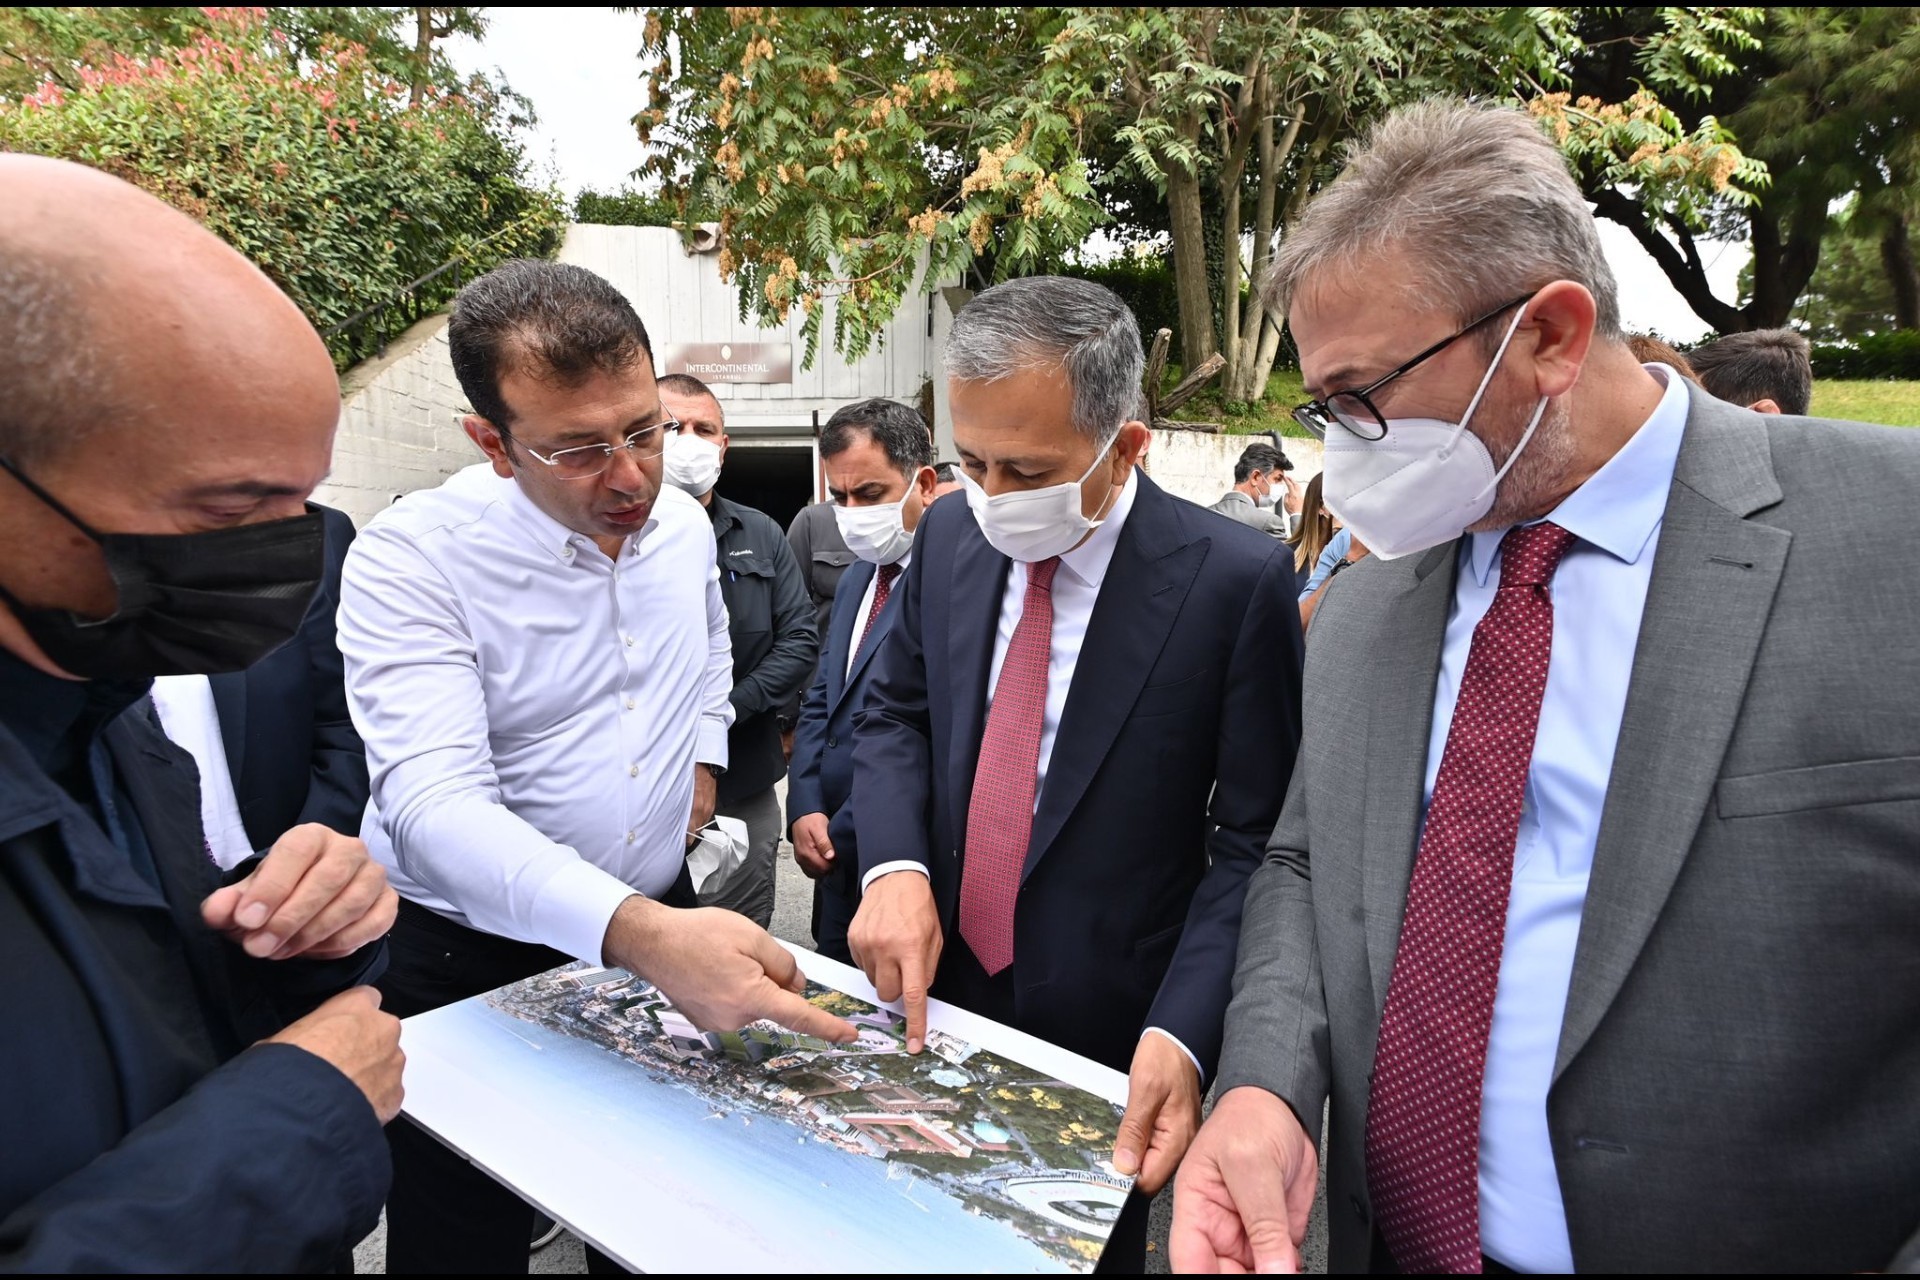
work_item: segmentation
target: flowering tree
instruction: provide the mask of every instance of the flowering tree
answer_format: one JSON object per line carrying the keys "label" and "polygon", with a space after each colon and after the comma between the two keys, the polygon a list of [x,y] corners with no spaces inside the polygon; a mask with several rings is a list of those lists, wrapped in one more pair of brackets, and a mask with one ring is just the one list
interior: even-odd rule
{"label": "flowering tree", "polygon": [[[451,89],[426,89],[412,107],[413,86],[380,69],[364,44],[324,41],[313,57],[296,56],[289,33],[268,25],[267,10],[202,10],[207,25],[181,45],[141,58],[106,53],[73,69],[68,87],[53,78],[16,101],[0,101],[0,148],[77,160],[122,177],[195,217],[258,264],[324,330],[446,262],[459,257],[481,271],[510,256],[551,252],[565,215],[556,196],[525,182],[523,153],[511,136],[505,98],[482,79]],[[330,340],[338,362],[357,355],[349,333]]]}

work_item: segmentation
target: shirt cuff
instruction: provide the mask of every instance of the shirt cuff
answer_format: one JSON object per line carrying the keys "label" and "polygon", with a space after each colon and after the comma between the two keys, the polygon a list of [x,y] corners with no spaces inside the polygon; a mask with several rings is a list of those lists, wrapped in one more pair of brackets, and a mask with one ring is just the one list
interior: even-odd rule
{"label": "shirt cuff", "polygon": [[548,878],[533,903],[530,921],[537,940],[576,958],[596,964],[604,963],[604,942],[611,920],[620,905],[637,891],[613,875],[583,860],[574,860]]}
{"label": "shirt cuff", "polygon": [[717,765],[723,769],[729,766],[728,743],[728,730],[724,717],[713,715],[703,715],[700,720],[696,736],[695,761]]}
{"label": "shirt cuff", "polygon": [[930,878],[927,866],[917,861],[906,859],[883,863],[877,866],[863,876],[861,883],[862,893],[866,891],[875,880],[882,876],[898,871],[914,871]]}
{"label": "shirt cuff", "polygon": [[1180,1039],[1164,1029],[1157,1027],[1148,1027],[1143,1033],[1142,1038],[1149,1034],[1157,1034],[1172,1042],[1189,1060],[1194,1066],[1201,1082],[1205,1083],[1206,1073],[1196,1056],[1192,1052]]}

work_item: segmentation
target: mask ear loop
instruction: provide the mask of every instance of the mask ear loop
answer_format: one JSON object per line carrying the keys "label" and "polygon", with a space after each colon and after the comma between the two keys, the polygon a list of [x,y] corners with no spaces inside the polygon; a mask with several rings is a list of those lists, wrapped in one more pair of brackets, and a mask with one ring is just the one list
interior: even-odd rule
{"label": "mask ear loop", "polygon": [[0,466],[25,488],[59,515],[71,523],[90,539],[97,543],[101,541],[101,535],[35,481],[28,477],[11,459],[0,455]]}
{"label": "mask ear loop", "polygon": [[1467,429],[1474,413],[1489,387],[1502,359],[1525,315],[1525,307],[1523,303],[1499,344],[1486,372],[1447,445],[1439,451],[1438,457],[1443,461],[1449,456],[1460,437]]}

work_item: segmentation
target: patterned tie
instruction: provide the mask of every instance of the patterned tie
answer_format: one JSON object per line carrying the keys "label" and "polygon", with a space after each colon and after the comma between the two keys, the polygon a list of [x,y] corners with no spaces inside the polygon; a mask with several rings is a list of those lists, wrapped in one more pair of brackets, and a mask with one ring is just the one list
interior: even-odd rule
{"label": "patterned tie", "polygon": [[902,570],[898,564],[879,565],[873,599],[854,653],[856,658],[863,649],[876,621],[889,598],[892,585]]}
{"label": "patterned tie", "polygon": [[1013,960],[1014,909],[1032,830],[1053,624],[1051,584],[1060,561],[1055,557],[1029,564],[1022,613],[1008,647],[992,697],[970,800],[959,912],[960,935],[989,975],[1001,973]]}
{"label": "patterned tie", "polygon": [[1575,536],[1550,522],[1512,529],[1502,541],[1500,581],[1494,602],[1475,629],[1416,859],[1376,1052],[1365,1140],[1368,1181],[1381,1231],[1400,1270],[1407,1272],[1481,1272],[1477,1176],[1482,1084],[1524,794],[1549,665],[1554,614],[1548,584]]}

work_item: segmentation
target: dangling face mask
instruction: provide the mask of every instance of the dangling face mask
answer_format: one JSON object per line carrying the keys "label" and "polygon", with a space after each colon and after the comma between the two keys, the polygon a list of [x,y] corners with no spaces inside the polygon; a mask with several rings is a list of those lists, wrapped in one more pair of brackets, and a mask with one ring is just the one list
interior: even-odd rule
{"label": "dangling face mask", "polygon": [[703,496],[714,487],[721,470],[722,455],[719,444],[694,434],[690,429],[683,429],[668,438],[663,460],[663,474],[665,481],[695,497]]}
{"label": "dangling face mask", "polygon": [[986,540],[1000,553],[1020,562],[1033,563],[1066,553],[1081,542],[1089,531],[1098,527],[1116,492],[1110,490],[1095,518],[1083,514],[1083,486],[1105,460],[1119,437],[1117,431],[1079,480],[1033,490],[1018,490],[990,497],[962,468],[960,476],[969,506]]}
{"label": "dangling face mask", "polygon": [[1515,315],[1459,423],[1429,418],[1389,418],[1383,439],[1366,440],[1333,418],[1325,438],[1323,500],[1368,548],[1381,559],[1396,559],[1458,538],[1491,509],[1498,484],[1511,469],[1537,429],[1549,400],[1541,396],[1523,435],[1503,466],[1496,468],[1486,444],[1467,428],[1524,316],[1524,306]]}
{"label": "dangling face mask", "polygon": [[224,673],[248,668],[296,634],[324,575],[324,523],[317,509],[290,519],[190,534],[98,533],[4,458],[0,464],[26,488],[100,547],[117,591],[118,607],[112,616],[95,622],[63,609],[27,607],[0,586],[0,595],[37,645],[63,670],[88,679]]}

